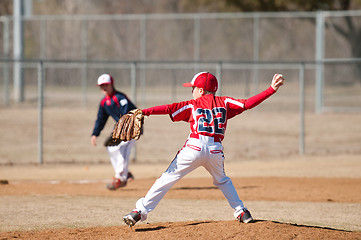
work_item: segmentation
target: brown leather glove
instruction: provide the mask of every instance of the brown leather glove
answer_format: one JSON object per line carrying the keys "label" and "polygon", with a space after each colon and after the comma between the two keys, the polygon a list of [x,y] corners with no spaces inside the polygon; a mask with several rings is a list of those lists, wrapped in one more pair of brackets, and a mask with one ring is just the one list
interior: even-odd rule
{"label": "brown leather glove", "polygon": [[118,140],[123,141],[128,141],[132,139],[138,140],[139,139],[141,134],[142,134],[142,130],[144,122],[144,116],[141,110],[139,109],[135,109],[130,111],[126,114],[122,116],[116,124],[113,131],[112,138],[113,142]]}

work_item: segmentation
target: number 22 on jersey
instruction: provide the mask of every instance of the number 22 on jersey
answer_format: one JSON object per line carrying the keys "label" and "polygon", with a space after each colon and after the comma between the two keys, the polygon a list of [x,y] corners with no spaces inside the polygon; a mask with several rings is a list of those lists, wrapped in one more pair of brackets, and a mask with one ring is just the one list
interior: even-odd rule
{"label": "number 22 on jersey", "polygon": [[198,125],[197,128],[198,133],[209,133],[206,135],[212,135],[217,134],[224,135],[225,130],[226,114],[226,109],[222,107],[216,107],[211,110],[209,109],[204,109],[198,108],[196,111],[196,116]]}

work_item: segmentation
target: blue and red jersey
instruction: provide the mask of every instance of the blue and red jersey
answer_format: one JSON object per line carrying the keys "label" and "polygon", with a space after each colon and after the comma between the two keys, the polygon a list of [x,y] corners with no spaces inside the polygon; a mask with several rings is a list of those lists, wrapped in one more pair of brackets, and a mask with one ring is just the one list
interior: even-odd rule
{"label": "blue and red jersey", "polygon": [[168,114],[173,121],[184,121],[190,123],[190,128],[191,134],[208,136],[223,140],[227,125],[227,121],[246,110],[255,107],[270,96],[276,92],[271,86],[268,89],[248,99],[235,99],[231,97],[223,96],[216,96],[209,94],[203,96],[195,100],[191,100],[172,104],[153,107],[142,110],[144,115]]}
{"label": "blue and red jersey", "polygon": [[93,131],[92,135],[99,136],[101,131],[102,131],[110,115],[117,123],[121,116],[126,114],[131,110],[136,109],[136,106],[130,101],[126,95],[118,91],[114,91],[114,93],[110,96],[106,95],[101,101],[99,107],[97,117]]}

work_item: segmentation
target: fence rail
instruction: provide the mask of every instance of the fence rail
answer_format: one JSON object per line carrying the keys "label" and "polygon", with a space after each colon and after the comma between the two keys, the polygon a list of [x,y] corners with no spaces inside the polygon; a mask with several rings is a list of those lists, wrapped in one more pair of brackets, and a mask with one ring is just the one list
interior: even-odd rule
{"label": "fence rail", "polygon": [[[219,80],[219,90],[217,94],[222,95],[229,93],[233,88],[232,84],[236,84],[240,80],[232,81],[226,76],[233,71],[247,71],[252,72],[257,71],[262,72],[263,70],[272,72],[285,70],[289,72],[287,78],[287,83],[298,83],[298,92],[293,89],[292,94],[298,94],[298,105],[291,105],[287,108],[293,111],[298,108],[299,114],[299,147],[298,151],[301,155],[306,152],[305,145],[305,106],[306,98],[305,94],[306,72],[308,70],[315,71],[320,64],[356,64],[361,62],[361,59],[328,59],[320,63],[315,61],[301,62],[256,62],[248,61],[240,62],[232,61],[228,62],[216,61],[204,61],[200,62],[186,61],[106,61],[60,60],[48,60],[34,59],[23,61],[11,59],[0,59],[0,62],[4,68],[8,68],[15,62],[22,62],[25,69],[36,69],[37,73],[37,82],[36,82],[38,105],[38,162],[43,164],[43,132],[44,124],[43,117],[44,99],[47,80],[52,77],[45,74],[47,69],[53,68],[80,69],[85,68],[80,72],[87,75],[81,77],[80,90],[83,108],[87,106],[88,92],[87,87],[89,74],[85,74],[93,68],[110,69],[118,68],[128,70],[130,79],[127,86],[131,94],[131,98],[139,105],[144,106],[150,104],[147,99],[141,98],[146,95],[147,85],[147,81],[153,82],[157,82],[158,75],[155,80],[154,77],[148,76],[147,71],[160,70],[158,71],[171,70],[184,70],[188,72],[194,72],[200,69],[215,70],[215,74]],[[257,79],[256,81],[250,83],[255,92],[259,91],[261,85],[265,85]],[[315,93],[315,102],[324,102],[324,91]],[[176,79],[168,84],[170,89],[176,89],[179,81],[184,79]],[[5,91],[9,90],[11,86],[6,86],[10,81],[4,78],[3,86]],[[172,91],[172,98],[162,102],[177,99],[177,91]],[[358,107],[347,107],[347,112],[352,108],[354,112],[361,110],[360,104]],[[8,74],[9,70],[3,71],[4,77],[9,78]],[[332,110],[332,107],[321,106],[325,110]],[[324,82],[320,83],[314,82],[314,85],[324,86]],[[10,97],[8,93],[4,92],[4,98]],[[4,103],[9,103],[10,99],[4,99]],[[163,82],[160,82],[156,87],[161,87]],[[341,108],[335,108],[334,111],[339,111]],[[73,84],[76,79],[71,79]],[[165,95],[168,90],[163,90]],[[316,87],[316,89],[320,89],[324,87]],[[249,91],[247,95],[253,95]],[[91,79],[97,78],[92,75]],[[297,84],[292,86],[297,88]],[[158,92],[158,94],[162,95],[162,92]]]}
{"label": "fence rail", "polygon": [[[325,95],[324,91],[325,79],[316,77],[319,71],[324,72],[325,65],[332,68],[345,65],[357,68],[361,62],[361,58],[324,59],[319,61],[223,61],[177,61],[173,60],[165,61],[122,61],[110,60],[106,61],[102,60],[73,60],[51,59],[28,59],[24,60],[4,58],[0,58],[0,64],[2,65],[3,89],[3,99],[4,105],[9,105],[10,101],[10,71],[15,63],[21,63],[24,69],[37,69],[38,64],[42,63],[44,69],[81,69],[80,76],[76,81],[81,83],[81,90],[83,102],[83,106],[86,106],[87,92],[89,78],[95,79],[96,75],[89,75],[90,69],[109,71],[116,69],[128,70],[132,72],[129,76],[132,95],[133,99],[138,100],[136,91],[139,85],[145,86],[147,78],[144,73],[148,70],[188,70],[193,72],[197,72],[206,69],[213,72],[219,78],[220,84],[218,94],[222,95],[222,73],[233,70],[250,71],[252,75],[251,83],[255,89],[252,93],[257,93],[260,79],[259,72],[263,70],[295,70],[299,71],[301,65],[306,70],[312,70],[316,72],[316,76],[307,75],[315,84],[315,111],[319,113],[326,111],[334,110],[332,106],[325,106],[324,101]],[[347,111],[359,111],[361,106],[349,106],[338,106],[334,108],[341,112],[343,108]],[[328,79],[325,81],[337,81],[337,79]],[[49,75],[45,78],[50,79],[55,77]],[[148,80],[155,77],[151,75]],[[144,101],[140,104],[146,104]]]}
{"label": "fence rail", "polygon": [[[223,13],[173,14],[131,14],[109,15],[80,15],[4,16],[0,16],[0,24],[2,24],[2,37],[0,41],[4,58],[10,58],[11,52],[17,53],[14,58],[27,59],[47,59],[47,64],[54,63],[58,64],[67,62],[62,60],[57,62],[51,59],[71,59],[80,64],[100,64],[106,68],[121,61],[130,63],[136,61],[146,61],[149,68],[151,62],[174,62],[178,64],[182,61],[205,62],[219,61],[224,62],[244,62],[243,66],[247,66],[245,62],[262,64],[274,58],[279,62],[309,62],[313,65],[310,61],[327,63],[328,59],[341,58],[345,59],[359,57],[357,44],[361,10],[350,11],[288,12]],[[20,86],[14,93],[14,97],[21,101],[23,92],[20,70],[21,66],[15,65],[14,70],[14,83]],[[16,32],[12,32],[17,24],[23,24],[25,41],[18,40]],[[322,66],[317,66],[317,82],[322,83],[324,76]],[[323,102],[317,102],[316,111],[321,112]],[[256,70],[252,76],[254,83],[258,78]],[[338,29],[347,34],[347,38],[340,33]],[[360,77],[361,70],[358,70],[358,75],[353,77]],[[18,53],[19,49],[23,49],[23,54]],[[323,90],[317,89],[318,93]]]}

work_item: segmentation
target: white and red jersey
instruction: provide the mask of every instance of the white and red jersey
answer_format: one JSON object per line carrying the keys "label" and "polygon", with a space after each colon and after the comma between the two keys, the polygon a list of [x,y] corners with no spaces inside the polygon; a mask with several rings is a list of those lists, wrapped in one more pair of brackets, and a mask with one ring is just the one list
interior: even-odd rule
{"label": "white and red jersey", "polygon": [[203,96],[195,100],[191,100],[182,102],[159,106],[143,109],[143,114],[147,116],[151,115],[168,114],[173,121],[184,121],[190,123],[191,136],[203,135],[216,138],[215,139],[223,140],[227,125],[227,121],[246,110],[255,107],[270,96],[276,92],[271,86],[268,89],[248,99],[235,99],[231,97],[223,96],[216,96],[209,94]]}

